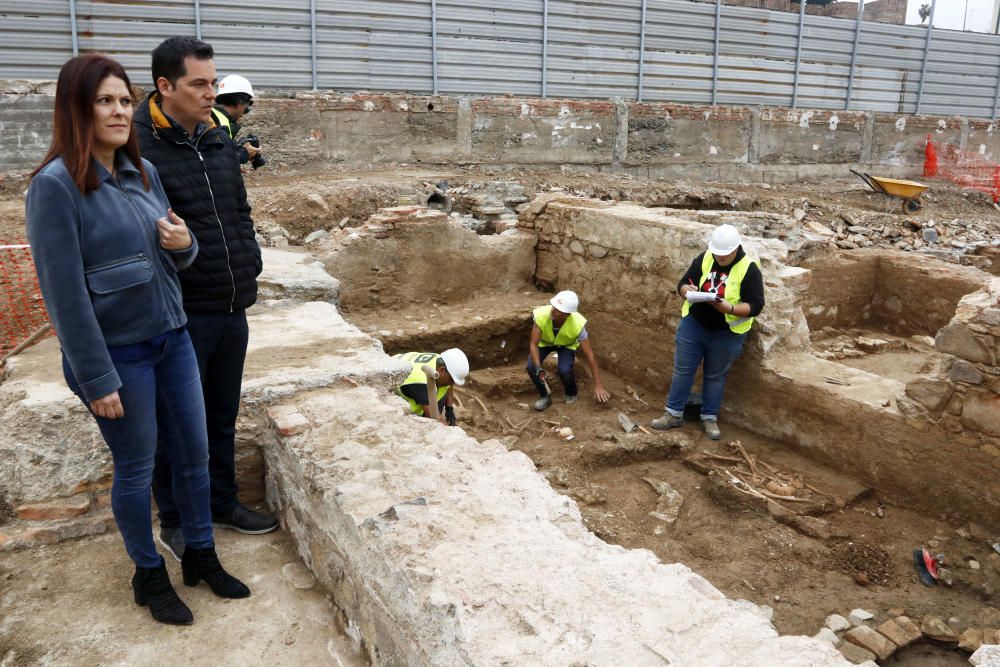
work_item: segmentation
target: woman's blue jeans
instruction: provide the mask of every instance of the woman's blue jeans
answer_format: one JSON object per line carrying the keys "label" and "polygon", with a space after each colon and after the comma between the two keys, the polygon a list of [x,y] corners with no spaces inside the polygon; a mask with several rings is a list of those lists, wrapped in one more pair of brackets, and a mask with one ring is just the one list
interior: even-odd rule
{"label": "woman's blue jeans", "polygon": [[[183,533],[187,546],[200,549],[214,547],[211,521],[206,419],[197,362],[188,333],[182,327],[140,343],[107,348],[123,386],[118,390],[125,416],[113,420],[94,416],[111,453],[114,465],[111,507],[128,554],[139,568],[156,568],[163,562],[153,543],[151,511],[151,488],[158,429],[170,429],[173,447],[169,450]],[[64,356],[63,371],[69,388],[83,400],[76,380]],[[167,423],[157,423],[158,406],[160,415],[167,416]]]}
{"label": "woman's blue jeans", "polygon": [[676,334],[673,373],[665,410],[673,416],[682,416],[694,382],[698,368],[704,361],[701,419],[705,421],[716,421],[720,410],[727,376],[734,362],[740,356],[747,334],[735,334],[728,330],[713,330],[705,328],[691,316],[682,318]]}

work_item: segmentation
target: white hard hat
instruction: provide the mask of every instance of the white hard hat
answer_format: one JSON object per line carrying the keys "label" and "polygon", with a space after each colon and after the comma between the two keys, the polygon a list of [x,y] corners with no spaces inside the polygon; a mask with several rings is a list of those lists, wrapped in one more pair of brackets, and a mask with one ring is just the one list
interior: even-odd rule
{"label": "white hard hat", "polygon": [[561,312],[569,314],[577,312],[579,304],[579,299],[577,294],[572,291],[563,291],[556,294],[550,301],[551,305]]}
{"label": "white hard hat", "polygon": [[741,245],[742,241],[739,232],[734,226],[727,224],[722,224],[713,231],[708,248],[709,252],[716,255],[727,255],[733,252]]}
{"label": "white hard hat", "polygon": [[443,352],[440,356],[453,380],[456,385],[464,385],[470,369],[469,361],[464,353],[460,349],[452,348]]}
{"label": "white hard hat", "polygon": [[245,93],[254,98],[254,93],[251,85],[248,79],[240,75],[228,75],[221,80],[218,85],[217,95],[240,93]]}

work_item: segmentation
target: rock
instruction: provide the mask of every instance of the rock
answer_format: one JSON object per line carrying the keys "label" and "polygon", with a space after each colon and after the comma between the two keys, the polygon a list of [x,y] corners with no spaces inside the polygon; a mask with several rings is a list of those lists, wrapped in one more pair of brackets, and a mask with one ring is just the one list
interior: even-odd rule
{"label": "rock", "polygon": [[847,618],[851,626],[861,626],[864,622],[874,618],[874,614],[865,610],[857,608],[850,612]]}
{"label": "rock", "polygon": [[906,385],[905,391],[906,395],[923,406],[936,417],[940,416],[952,395],[954,390],[952,386],[944,381],[921,378],[917,378]]}
{"label": "rock", "polygon": [[984,377],[974,365],[962,359],[959,359],[954,362],[949,372],[949,379],[954,382],[959,382],[974,385],[981,385],[984,381]]}
{"label": "rock", "polygon": [[282,573],[287,582],[295,588],[303,590],[313,588],[316,583],[315,578],[305,565],[299,561],[294,561],[286,564],[282,567]]}
{"label": "rock", "polygon": [[840,639],[837,634],[828,628],[824,627],[813,637],[816,639],[829,642],[835,646],[839,643]]}
{"label": "rock", "polygon": [[329,207],[327,203],[323,197],[317,193],[311,193],[306,196],[307,202],[311,205],[324,211],[327,212],[329,211]]}
{"label": "rock", "polygon": [[984,643],[984,631],[980,628],[970,628],[962,632],[959,637],[958,646],[959,649],[972,653],[978,650]]}
{"label": "rock", "polygon": [[885,660],[895,652],[897,648],[896,644],[886,637],[867,626],[862,625],[851,629],[844,635],[844,639],[861,647],[875,654],[879,660]]}
{"label": "rock", "polygon": [[968,361],[989,365],[993,365],[993,356],[989,349],[978,339],[969,328],[957,322],[953,322],[940,329],[935,339],[935,346],[939,351],[957,356]]}
{"label": "rock", "polygon": [[842,655],[851,663],[859,665],[869,661],[875,661],[877,657],[875,654],[851,642],[845,642],[838,648]]}
{"label": "rock", "polygon": [[585,249],[583,245],[580,241],[576,239],[571,239],[569,246],[570,251],[578,255],[585,255]]}
{"label": "rock", "polygon": [[307,429],[310,425],[309,420],[303,415],[293,405],[279,405],[273,407],[268,410],[268,415],[271,419],[277,432],[282,436],[289,436],[301,433]]}
{"label": "rock", "polygon": [[936,230],[932,228],[923,228],[921,231],[921,235],[924,241],[929,243],[933,243],[938,241],[938,234]]}
{"label": "rock", "polygon": [[669,524],[673,524],[676,520],[684,500],[683,496],[666,482],[648,478],[643,478],[659,495],[657,506],[655,511],[649,513],[650,516]]}
{"label": "rock", "polygon": [[589,244],[587,249],[591,257],[596,258],[602,258],[608,255],[608,249],[602,246],[595,244]]}
{"label": "rock", "polygon": [[968,565],[970,569],[975,570],[980,570],[981,566],[979,562],[973,559],[968,561]]}
{"label": "rock", "polygon": [[68,519],[83,515],[90,509],[90,498],[85,495],[73,496],[75,497],[56,499],[46,502],[21,505],[16,510],[16,515],[18,519],[30,521],[42,521]]}
{"label": "rock", "polygon": [[942,567],[938,567],[938,572],[939,580],[950,588],[954,585],[954,576],[950,569]]}
{"label": "rock", "polygon": [[961,418],[962,423],[967,427],[988,435],[996,437],[1000,436],[1000,395],[991,392],[981,391],[976,391],[967,393]]}
{"label": "rock", "polygon": [[852,627],[850,622],[842,616],[837,614],[831,614],[826,619],[824,625],[827,628],[835,632],[842,632]]}
{"label": "rock", "polygon": [[906,622],[900,623],[898,619],[892,619],[885,622],[876,628],[876,631],[883,635],[891,641],[899,648],[903,648],[920,639],[922,635],[919,628],[906,617],[900,616]]}
{"label": "rock", "polygon": [[837,235],[832,229],[820,223],[813,221],[806,221],[803,226],[807,230],[825,237],[833,237]]}
{"label": "rock", "polygon": [[350,221],[350,216],[346,216],[340,220],[338,224],[338,227],[342,229],[346,227]]}
{"label": "rock", "polygon": [[975,667],[1000,667],[1000,646],[996,645],[985,645],[981,647],[970,657],[969,662]]}
{"label": "rock", "polygon": [[859,337],[856,341],[856,345],[858,348],[871,353],[878,352],[889,347],[889,341],[882,339],[875,339],[863,337]]}
{"label": "rock", "polygon": [[939,642],[951,644],[957,644],[959,640],[958,635],[947,624],[944,620],[936,616],[928,615],[923,618],[920,627],[922,633],[925,637]]}
{"label": "rock", "polygon": [[303,242],[307,245],[324,241],[330,237],[329,233],[325,230],[320,229],[312,232],[304,238]]}
{"label": "rock", "polygon": [[802,221],[806,216],[806,211],[801,208],[795,208],[793,211],[793,216],[796,221]]}

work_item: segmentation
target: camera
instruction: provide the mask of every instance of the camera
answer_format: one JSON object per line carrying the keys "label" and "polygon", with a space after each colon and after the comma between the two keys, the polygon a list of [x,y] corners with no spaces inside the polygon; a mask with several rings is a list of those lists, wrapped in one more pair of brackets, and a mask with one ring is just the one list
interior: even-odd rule
{"label": "camera", "polygon": [[[243,146],[246,142],[255,148],[259,149],[260,145],[259,138],[253,134],[248,134],[239,141],[239,146]],[[263,166],[267,163],[266,158],[261,153],[257,153],[251,161],[252,168],[255,170]]]}

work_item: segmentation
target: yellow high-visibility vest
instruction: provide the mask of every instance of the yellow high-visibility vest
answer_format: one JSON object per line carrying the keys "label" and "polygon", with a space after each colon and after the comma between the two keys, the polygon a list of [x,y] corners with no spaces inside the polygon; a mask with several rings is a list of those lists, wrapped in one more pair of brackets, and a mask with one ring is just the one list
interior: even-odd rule
{"label": "yellow high-visibility vest", "polygon": [[[394,354],[395,358],[411,363],[412,367],[411,373],[395,391],[400,396],[409,403],[411,412],[420,416],[424,415],[423,407],[402,392],[402,386],[417,384],[426,387],[427,377],[422,368],[423,365],[428,365],[432,368],[436,368],[440,355],[432,353],[416,352]],[[439,387],[437,391],[437,402],[443,399],[449,390],[450,386]]]}
{"label": "yellow high-visibility vest", "polygon": [[232,129],[230,121],[226,114],[213,107],[212,110],[212,114],[215,119],[218,126],[223,127],[232,140],[233,137],[232,133]]}
{"label": "yellow high-visibility vest", "polygon": [[[751,258],[749,254],[745,254],[743,258],[730,267],[725,284],[725,301],[734,305],[740,304],[741,286],[742,282],[750,265],[756,263],[759,269],[759,261]],[[725,318],[730,329],[733,333],[740,334],[746,333],[751,329],[754,317],[741,317],[726,313]],[[713,267],[714,257],[712,253],[706,251],[702,263],[702,271],[701,278],[698,284],[698,290],[707,281]],[[682,317],[686,317],[689,313],[691,304],[685,300],[682,309]]]}
{"label": "yellow high-visibility vest", "polygon": [[541,330],[540,347],[564,347],[574,350],[578,349],[580,345],[578,338],[588,320],[579,313],[571,313],[560,328],[558,334],[554,334],[551,313],[552,306],[547,305],[534,309],[533,314],[534,323]]}

